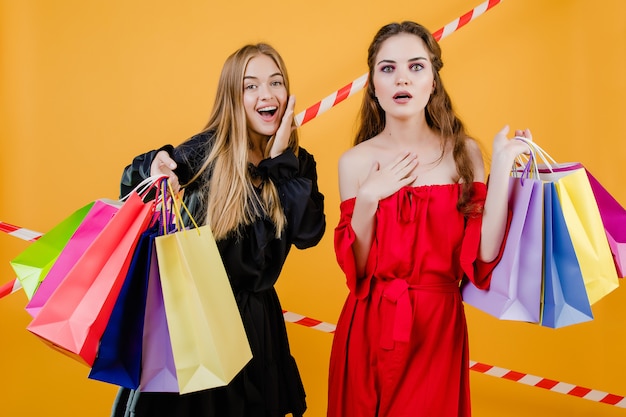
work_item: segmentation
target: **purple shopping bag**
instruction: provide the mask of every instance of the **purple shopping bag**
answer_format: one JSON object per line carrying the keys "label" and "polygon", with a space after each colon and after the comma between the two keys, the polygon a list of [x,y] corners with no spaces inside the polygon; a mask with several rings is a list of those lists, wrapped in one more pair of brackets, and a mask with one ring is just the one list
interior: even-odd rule
{"label": "purple shopping bag", "polygon": [[83,220],[64,247],[51,268],[26,306],[26,310],[31,316],[35,317],[39,311],[50,297],[71,269],[85,252],[90,245],[110,221],[121,205],[121,202],[101,199],[95,202]]}
{"label": "purple shopping bag", "polygon": [[462,289],[463,301],[499,319],[538,323],[540,318],[542,275],[543,243],[543,189],[542,182],[536,179],[511,177],[509,187],[509,209],[512,215],[503,253],[502,258],[493,270],[489,290],[480,290],[470,283],[465,283]]}
{"label": "purple shopping bag", "polygon": [[593,193],[596,200],[602,221],[617,270],[618,276],[623,278],[626,274],[626,210],[599,182],[587,169],[586,171]]}
{"label": "purple shopping bag", "polygon": [[142,367],[139,390],[143,392],[178,392],[179,389],[166,315],[157,259],[156,249],[152,240],[149,257],[150,264],[144,321],[142,355]]}

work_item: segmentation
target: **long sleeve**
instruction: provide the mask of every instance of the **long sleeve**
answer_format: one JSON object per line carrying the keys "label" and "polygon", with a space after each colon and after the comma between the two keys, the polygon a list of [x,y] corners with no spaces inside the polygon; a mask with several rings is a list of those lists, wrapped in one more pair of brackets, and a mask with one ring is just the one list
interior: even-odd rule
{"label": "long sleeve", "polygon": [[365,298],[369,295],[370,284],[375,267],[376,260],[377,244],[375,240],[374,243],[367,261],[365,271],[365,276],[361,277],[357,276],[356,267],[356,263],[352,247],[356,239],[356,235],[351,225],[352,215],[354,210],[355,198],[343,201],[340,205],[340,221],[335,229],[334,240],[334,244],[337,262],[344,273],[346,277],[346,283],[349,290],[356,298],[361,299]]}
{"label": "long sleeve", "polygon": [[[211,132],[203,132],[192,137],[176,147],[168,144],[158,149],[149,151],[135,157],[129,165],[124,168],[122,175],[120,189],[121,197],[132,191],[141,181],[150,176],[151,165],[156,155],[160,151],[165,150],[177,164],[175,172],[179,179],[179,183],[185,187],[184,199],[185,203],[197,222],[202,222],[205,217],[205,209],[200,192],[200,181],[195,181],[191,184],[187,184],[200,169],[205,159],[206,152],[208,151],[210,142],[213,136]],[[186,212],[182,212],[183,220],[186,225],[191,225]]]}
{"label": "long sleeve", "polygon": [[158,150],[152,150],[148,152],[135,157],[131,163],[127,166],[125,168],[122,175],[120,187],[120,198],[131,192],[140,182],[150,176],[151,164]]}
{"label": "long sleeve", "polygon": [[289,239],[297,248],[302,249],[314,246],[320,241],[325,231],[326,224],[324,210],[324,195],[318,190],[316,164],[312,155],[300,147],[297,157],[289,148],[277,157],[260,161],[258,171],[265,175],[276,185],[287,222],[287,231]]}

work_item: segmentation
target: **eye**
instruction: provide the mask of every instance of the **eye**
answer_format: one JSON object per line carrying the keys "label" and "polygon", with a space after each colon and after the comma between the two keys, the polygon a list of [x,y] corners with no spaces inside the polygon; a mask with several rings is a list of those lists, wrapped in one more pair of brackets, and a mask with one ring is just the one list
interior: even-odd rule
{"label": "eye", "polygon": [[253,90],[257,88],[258,87],[254,84],[245,84],[244,86],[244,90]]}
{"label": "eye", "polygon": [[279,80],[276,80],[271,82],[271,86],[276,87],[281,87],[283,84],[283,82]]}
{"label": "eye", "polygon": [[385,65],[381,67],[380,66],[380,71],[384,73],[389,73],[393,72],[395,68],[391,65]]}
{"label": "eye", "polygon": [[410,68],[413,71],[419,71],[423,69],[425,67],[421,64],[419,63],[415,63],[411,65]]}

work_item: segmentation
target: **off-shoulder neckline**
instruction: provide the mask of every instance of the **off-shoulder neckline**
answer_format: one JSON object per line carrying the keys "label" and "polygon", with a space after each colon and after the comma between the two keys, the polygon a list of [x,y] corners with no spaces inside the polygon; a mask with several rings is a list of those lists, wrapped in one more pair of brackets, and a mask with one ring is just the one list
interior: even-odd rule
{"label": "off-shoulder neckline", "polygon": [[[409,189],[416,191],[423,189],[443,188],[447,188],[459,186],[463,183],[443,183],[441,184],[429,184],[413,186],[409,185],[405,186],[398,190],[399,191]],[[475,181],[472,184],[475,186],[481,186],[486,187],[486,183]],[[356,199],[356,196],[354,196],[342,201],[340,204],[343,204]]]}

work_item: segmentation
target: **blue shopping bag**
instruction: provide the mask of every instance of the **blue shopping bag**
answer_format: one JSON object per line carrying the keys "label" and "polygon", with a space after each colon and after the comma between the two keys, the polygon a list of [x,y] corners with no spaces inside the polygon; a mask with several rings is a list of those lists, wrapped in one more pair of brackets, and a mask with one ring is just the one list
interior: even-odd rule
{"label": "blue shopping bag", "polygon": [[154,225],[141,234],[130,265],[129,270],[101,339],[97,354],[89,374],[89,378],[133,389],[139,386],[141,370],[142,352],[142,340],[149,273],[154,243],[154,239],[157,235],[158,225]]}
{"label": "blue shopping bag", "polygon": [[593,316],[582,273],[567,226],[554,182],[544,183],[544,291],[541,326],[557,328],[593,320]]}

